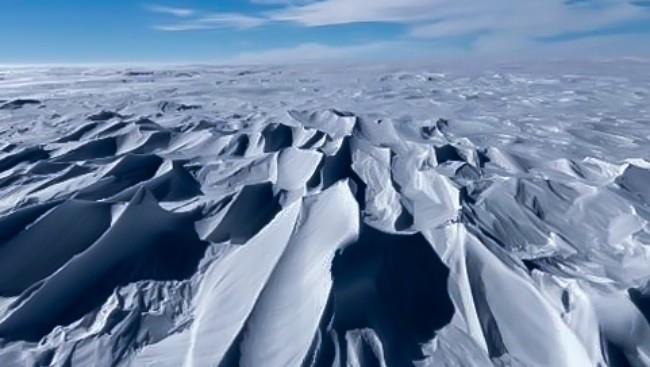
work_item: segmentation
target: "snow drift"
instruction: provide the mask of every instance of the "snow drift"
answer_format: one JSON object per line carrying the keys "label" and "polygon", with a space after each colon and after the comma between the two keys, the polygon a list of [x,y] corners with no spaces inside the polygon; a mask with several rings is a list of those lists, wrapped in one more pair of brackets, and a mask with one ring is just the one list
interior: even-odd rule
{"label": "snow drift", "polygon": [[[324,69],[193,67],[183,71],[160,69],[127,72],[117,69],[15,69],[0,81],[0,345],[0,366],[250,366],[628,366],[650,366],[650,165],[647,74],[633,74],[638,66],[593,65],[591,74],[513,68],[465,74],[383,68],[354,69],[355,79]],[[60,79],[69,81],[70,88],[48,83]]]}

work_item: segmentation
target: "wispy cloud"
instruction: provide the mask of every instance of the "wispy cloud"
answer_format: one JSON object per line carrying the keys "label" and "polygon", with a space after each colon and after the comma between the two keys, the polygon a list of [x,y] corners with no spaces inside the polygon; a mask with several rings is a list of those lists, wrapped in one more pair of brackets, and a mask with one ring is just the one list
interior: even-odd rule
{"label": "wispy cloud", "polygon": [[157,30],[170,32],[227,28],[243,29],[257,27],[267,23],[269,19],[262,17],[253,16],[239,13],[227,12],[218,12],[187,8],[180,8],[161,5],[149,5],[145,7],[150,12],[169,15],[175,18],[166,23],[154,25],[153,28]]}
{"label": "wispy cloud", "polygon": [[401,23],[409,27],[408,35],[413,37],[430,38],[467,34],[474,32],[507,32],[533,37],[543,37],[564,32],[587,30],[616,23],[650,18],[650,12],[637,1],[615,0],[586,0],[580,1],[554,0],[499,0],[478,2],[473,0],[375,0],[371,2],[366,0],[249,0],[257,4],[274,4],[280,8],[269,11],[260,11],[256,14],[207,12],[190,9],[155,5],[148,7],[151,11],[189,18],[181,23],[155,27],[162,30],[209,29],[215,27],[251,28],[272,22],[288,22],[307,27],[367,22]]}
{"label": "wispy cloud", "polygon": [[499,0],[489,1],[461,0],[375,0],[371,2],[364,0],[325,0],[301,6],[292,6],[272,12],[269,16],[275,20],[291,21],[307,26],[318,26],[365,22],[387,22],[408,24],[411,28],[410,35],[418,37],[441,37],[483,31],[500,31],[523,32],[528,35],[545,36],[554,33],[587,29],[622,21],[635,20],[643,17],[650,19],[647,10],[635,3],[622,0],[588,0],[577,2],[567,2],[567,0]]}
{"label": "wispy cloud", "polygon": [[145,8],[151,12],[170,15],[177,17],[188,17],[194,15],[196,12],[196,10],[188,8],[171,7],[167,6],[159,5],[147,5]]}
{"label": "wispy cloud", "polygon": [[154,29],[171,32],[176,31],[203,30],[225,28],[234,28],[243,29],[257,27],[267,23],[266,19],[235,13],[208,13],[180,22],[174,22],[169,24],[155,25]]}
{"label": "wispy cloud", "polygon": [[453,8],[441,8],[437,18],[429,22],[413,25],[410,30],[410,36],[429,38],[442,37],[479,32],[515,35],[519,37],[541,38],[564,33],[595,29],[620,22],[631,21],[647,18],[648,14],[638,7],[624,1],[606,1],[597,6],[593,4],[587,5],[583,2],[569,5],[564,0],[550,0],[540,1],[522,0],[518,1],[508,0],[493,1],[488,4],[480,5],[468,0],[459,0]]}
{"label": "wispy cloud", "polygon": [[406,23],[434,19],[440,7],[445,6],[446,0],[403,0],[399,1],[389,0],[323,0],[325,1],[314,2],[301,6],[292,6],[272,12],[270,16],[276,20],[291,21],[307,26],[318,26],[365,22],[395,22]]}
{"label": "wispy cloud", "polygon": [[267,5],[290,5],[288,6],[303,5],[313,3],[320,0],[249,0],[250,2],[254,4]]}
{"label": "wispy cloud", "polygon": [[547,39],[572,33],[583,33],[592,37],[608,36],[593,31],[631,22],[650,21],[650,12],[645,0],[497,0],[488,1],[461,0],[247,0],[259,5],[252,13],[213,12],[157,6],[151,6],[149,10],[176,16],[169,24],[157,25],[155,29],[166,31],[181,31],[223,28],[246,29],[276,23],[292,24],[297,27],[308,27],[331,26],[355,23],[383,23],[402,24],[406,29],[400,40],[435,39],[463,36],[473,36],[475,49],[488,44],[510,45],[514,49],[522,45],[529,46],[536,43],[543,43]]}
{"label": "wispy cloud", "polygon": [[481,47],[487,43],[496,43],[516,49],[523,44],[529,46],[536,43],[543,43],[543,39],[577,32],[602,37],[608,34],[595,34],[589,32],[631,22],[650,21],[650,13],[647,6],[640,5],[638,0],[542,0],[498,0],[486,1],[464,0],[375,0],[371,2],[366,0],[324,0],[300,6],[291,6],[272,11],[268,15],[272,20],[291,22],[307,27],[367,22],[397,23],[405,25],[407,29],[405,37],[415,39],[437,39],[461,36],[473,36],[476,40],[474,47]]}

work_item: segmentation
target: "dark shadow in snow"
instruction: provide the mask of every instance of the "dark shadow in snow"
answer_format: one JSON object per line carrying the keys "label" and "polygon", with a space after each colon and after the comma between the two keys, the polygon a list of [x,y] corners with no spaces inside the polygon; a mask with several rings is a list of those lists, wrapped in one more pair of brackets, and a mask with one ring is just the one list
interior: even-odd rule
{"label": "dark shadow in snow", "polygon": [[164,101],[159,104],[159,106],[160,110],[164,113],[172,111],[180,112],[190,110],[202,109],[200,105],[190,105],[176,102],[172,101]]}
{"label": "dark shadow in snow", "polygon": [[631,363],[628,360],[623,351],[620,347],[609,341],[605,340],[604,343],[604,348],[608,365],[611,367],[632,367]]}
{"label": "dark shadow in snow", "polygon": [[322,159],[323,164],[321,172],[321,182],[323,186],[322,190],[325,190],[335,183],[343,179],[350,177],[354,174],[352,167],[352,161],[350,143],[350,139],[346,137],[335,155],[331,156],[326,156]]}
{"label": "dark shadow in snow", "polygon": [[0,106],[0,110],[16,110],[28,105],[40,105],[41,101],[33,99],[15,99]]}
{"label": "dark shadow in snow", "polygon": [[117,132],[121,132],[124,137],[128,134],[124,131],[120,131],[123,130],[128,126],[130,126],[125,122],[121,121],[112,124],[98,132],[96,134],[93,138],[100,138],[111,137],[112,135],[116,135]]}
{"label": "dark shadow in snow", "polygon": [[336,331],[331,329],[334,318],[334,297],[330,295],[316,334],[307,354],[305,359],[302,364],[302,367],[323,367],[340,366],[340,364],[335,364],[334,362],[336,355],[339,341],[336,335]]}
{"label": "dark shadow in snow", "polygon": [[[237,336],[230,345],[228,349],[220,362],[219,361],[218,367],[237,367],[240,365],[241,355],[242,357],[241,349],[241,345],[244,339],[244,330],[240,330]],[[246,325],[248,322],[247,318]]]}
{"label": "dark shadow in snow", "polygon": [[25,227],[33,222],[48,211],[60,203],[60,200],[47,203],[39,204],[22,208],[0,217],[0,252],[8,240],[25,229]]}
{"label": "dark shadow in snow", "polygon": [[[109,199],[112,201],[129,201],[141,187],[145,187],[159,201],[177,201],[186,200],[202,194],[200,185],[192,175],[187,170],[180,161],[174,161],[172,169],[157,177],[155,177],[150,180],[130,187]],[[139,173],[143,174],[152,174],[153,166],[149,166],[148,171]],[[146,164],[155,164],[155,162],[150,162]],[[131,178],[133,181],[136,177]]]}
{"label": "dark shadow in snow", "polygon": [[[73,257],[91,245],[109,227],[111,220],[110,205],[106,204],[83,201],[67,201],[49,212],[39,220],[26,229],[26,221],[33,218],[37,214],[50,206],[46,204],[24,209],[10,216],[9,221],[19,225],[23,230],[15,234],[0,246],[0,296],[8,297],[17,295],[24,291],[35,283],[51,274]],[[9,224],[4,220],[2,224]]]}
{"label": "dark shadow in snow", "polygon": [[[375,330],[384,347],[387,366],[410,366],[414,360],[422,359],[420,344],[431,340],[439,329],[449,323],[454,313],[454,308],[447,291],[448,268],[444,265],[428,242],[420,234],[403,236],[384,233],[363,224],[358,242],[347,248],[334,259],[332,270],[334,282],[333,290],[334,308],[334,328],[337,332],[343,357],[345,353],[345,332],[352,329],[369,328]],[[344,366],[347,361],[340,361]]]}
{"label": "dark shadow in snow", "polygon": [[503,340],[499,326],[493,314],[486,297],[485,286],[482,277],[483,259],[477,258],[476,255],[468,255],[466,260],[467,264],[467,269],[469,280],[472,285],[471,290],[475,305],[476,312],[485,337],[489,356],[492,358],[498,358],[508,353],[508,351]]}
{"label": "dark shadow in snow", "polygon": [[237,157],[241,157],[245,156],[246,151],[247,151],[250,144],[250,137],[246,134],[241,134],[233,139],[220,153],[220,155],[227,155]]}
{"label": "dark shadow in snow", "polygon": [[37,146],[24,149],[20,151],[6,156],[0,160],[0,172],[5,171],[14,167],[21,163],[32,163],[40,160],[47,159],[50,157],[49,153],[40,146]]}
{"label": "dark shadow in snow", "polygon": [[10,153],[11,152],[18,147],[17,146],[17,145],[13,143],[3,143],[1,149],[0,147],[0,152],[6,153]]}
{"label": "dark shadow in snow", "polygon": [[104,138],[83,143],[83,144],[59,157],[53,159],[58,162],[69,162],[86,160],[90,160],[112,156],[116,155],[117,147],[117,143],[115,137]]}
{"label": "dark shadow in snow", "polygon": [[459,161],[464,162],[465,160],[461,157],[456,148],[452,146],[447,144],[448,145],[439,146],[435,147],[436,158],[439,165],[440,164],[450,161]]}
{"label": "dark shadow in snow", "polygon": [[641,203],[650,203],[650,185],[647,183],[650,182],[650,170],[633,165],[629,165],[625,170],[622,175],[616,178],[615,182],[625,190],[631,193],[637,197]]}
{"label": "dark shadow in snow", "polygon": [[631,289],[628,291],[630,298],[649,323],[650,323],[650,285],[649,283],[645,290]]}
{"label": "dark shadow in snow", "polygon": [[230,240],[234,243],[243,244],[262,229],[281,209],[278,196],[273,194],[273,186],[270,182],[261,184],[251,185],[244,187],[234,200],[222,220],[212,233],[206,238],[213,242],[222,242]]}
{"label": "dark shadow in snow", "polygon": [[46,160],[43,160],[36,163],[28,169],[28,173],[34,175],[48,175],[57,173],[65,170],[72,166],[72,164],[68,163],[51,162]]}
{"label": "dark shadow in snow", "polygon": [[115,118],[123,118],[123,116],[113,111],[102,111],[98,113],[88,117],[88,120],[93,121],[106,121]]}
{"label": "dark shadow in snow", "polygon": [[126,155],[116,163],[110,171],[102,178],[93,184],[81,190],[75,197],[78,198],[93,200],[97,200],[110,197],[130,188],[143,181],[151,179],[155,174],[162,163],[163,159],[155,155]]}
{"label": "dark shadow in snow", "polygon": [[292,128],[283,124],[268,124],[262,131],[262,135],[264,138],[264,152],[276,152],[289,147],[292,146],[293,138]]}
{"label": "dark shadow in snow", "polygon": [[394,226],[395,230],[399,231],[403,231],[408,229],[412,227],[414,223],[414,218],[410,212],[403,206],[402,205],[400,214],[396,220]]}
{"label": "dark shadow in snow", "polygon": [[344,179],[351,179],[350,187],[361,210],[365,210],[366,193],[367,185],[356,173],[352,168],[352,161],[350,143],[349,137],[345,137],[337,153],[331,156],[324,156],[320,162],[311,178],[307,182],[307,188],[311,190],[318,188],[325,190],[334,184]]}
{"label": "dark shadow in snow", "polygon": [[96,128],[99,124],[96,122],[91,122],[80,127],[71,133],[55,141],[57,143],[64,143],[78,141],[86,134]]}
{"label": "dark shadow in snow", "polygon": [[141,189],[133,198],[124,212],[113,226],[88,249],[68,262],[55,273],[44,280],[40,286],[29,290],[29,294],[20,305],[14,304],[14,310],[0,325],[0,339],[37,341],[58,325],[67,325],[101,306],[116,288],[141,280],[181,280],[190,278],[195,272],[208,244],[199,239],[194,229],[195,213],[174,214],[161,209],[152,195]]}
{"label": "dark shadow in snow", "polygon": [[325,133],[324,133],[320,131],[316,131],[313,136],[308,139],[302,146],[299,147],[302,149],[310,149],[314,148],[317,143],[322,139],[325,137]]}
{"label": "dark shadow in snow", "polygon": [[40,190],[51,186],[56,184],[61,183],[92,172],[94,170],[89,167],[81,165],[73,164],[68,168],[61,174],[49,180],[42,185],[33,190],[35,191]]}
{"label": "dark shadow in snow", "polygon": [[150,76],[154,75],[154,72],[146,71],[128,71],[123,74],[126,76]]}
{"label": "dark shadow in snow", "polygon": [[435,126],[422,126],[420,129],[420,136],[424,139],[431,139],[434,135],[437,130]]}
{"label": "dark shadow in snow", "polygon": [[130,152],[134,154],[149,154],[153,152],[158,150],[167,148],[171,142],[172,134],[168,131],[157,131],[147,138],[147,140],[141,145]]}
{"label": "dark shadow in snow", "polygon": [[156,122],[148,118],[140,118],[134,122],[132,124],[136,125],[139,131],[165,131],[165,128]]}

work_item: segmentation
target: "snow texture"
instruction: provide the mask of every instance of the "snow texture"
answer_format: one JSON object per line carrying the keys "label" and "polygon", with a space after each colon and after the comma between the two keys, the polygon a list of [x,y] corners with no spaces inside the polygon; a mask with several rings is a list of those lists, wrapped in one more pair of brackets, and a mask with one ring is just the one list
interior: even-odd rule
{"label": "snow texture", "polygon": [[134,68],[84,67],[8,68],[0,70],[0,366],[242,367],[491,366],[650,366],[650,63],[628,60],[619,62],[553,63],[542,65],[507,65],[481,70],[409,66],[335,67],[219,67],[199,66]]}

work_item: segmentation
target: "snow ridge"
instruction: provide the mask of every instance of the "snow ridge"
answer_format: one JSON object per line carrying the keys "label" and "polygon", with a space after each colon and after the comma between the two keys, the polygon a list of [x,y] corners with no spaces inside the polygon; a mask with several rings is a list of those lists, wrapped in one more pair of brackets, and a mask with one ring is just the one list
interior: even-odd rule
{"label": "snow ridge", "polygon": [[[623,76],[559,74],[519,75],[516,70],[458,76],[425,71],[358,70],[356,81],[337,76],[334,71],[272,68],[187,67],[173,70],[68,69],[12,70],[1,80],[0,141],[0,366],[246,366],[636,366],[650,366],[650,166],[647,121],[639,121],[650,103],[648,89]],[[558,103],[571,118],[588,120],[587,127],[564,121],[542,121]],[[603,100],[625,97],[629,103],[615,110],[603,110]],[[563,84],[575,89],[553,100]],[[74,89],[51,83],[70,79]],[[411,107],[413,114],[404,117],[399,106]]]}

